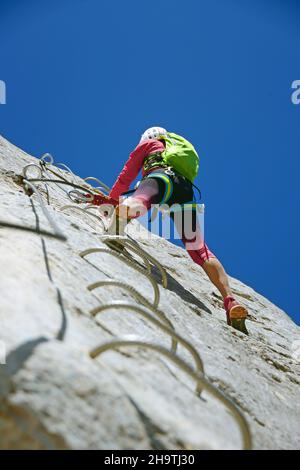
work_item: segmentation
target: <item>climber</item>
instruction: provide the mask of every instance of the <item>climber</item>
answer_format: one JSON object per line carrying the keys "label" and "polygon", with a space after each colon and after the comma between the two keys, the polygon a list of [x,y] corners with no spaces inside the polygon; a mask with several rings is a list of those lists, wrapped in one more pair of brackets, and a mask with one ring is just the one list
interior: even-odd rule
{"label": "climber", "polygon": [[[107,200],[117,207],[107,232],[111,234],[122,234],[129,220],[146,213],[152,205],[160,204],[179,205],[183,211],[189,210],[192,214],[192,228],[188,236],[184,222],[186,218],[176,218],[171,210],[170,215],[192,260],[203,268],[209,278],[222,295],[226,312],[228,325],[247,333],[245,322],[247,311],[245,307],[235,300],[229,285],[228,277],[221,263],[209,249],[204,240],[197,217],[193,188],[193,182],[198,173],[199,159],[194,147],[185,139],[160,127],[151,127],[142,136],[140,142],[129,158],[111,190]],[[127,192],[132,182],[138,175],[142,169],[143,178],[135,191],[125,199],[121,195]],[[96,200],[91,202],[97,204]]]}

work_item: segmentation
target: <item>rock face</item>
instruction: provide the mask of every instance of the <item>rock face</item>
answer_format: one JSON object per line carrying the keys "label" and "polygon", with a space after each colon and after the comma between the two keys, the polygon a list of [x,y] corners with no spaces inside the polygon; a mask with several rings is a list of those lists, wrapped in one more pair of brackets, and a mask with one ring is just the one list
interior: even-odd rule
{"label": "rock face", "polygon": [[[104,286],[89,291],[86,287],[98,281],[119,280],[134,288],[153,304],[153,282],[145,274],[144,262],[136,255],[132,255],[140,264],[139,271],[127,264],[100,239],[97,220],[78,211],[60,211],[63,206],[72,204],[65,192],[73,188],[48,184],[48,196],[45,183],[36,183],[48,211],[61,232],[67,237],[65,241],[35,232],[0,226],[1,291],[0,334],[2,349],[6,348],[6,364],[0,365],[0,449],[237,449],[242,447],[241,436],[236,421],[220,402],[205,390],[200,397],[195,394],[195,382],[165,356],[141,347],[121,347],[92,359],[88,353],[97,346],[129,334],[140,340],[170,348],[170,336],[130,308],[111,308],[94,316],[90,312],[98,306],[117,301],[139,305],[132,292],[116,285]],[[150,240],[140,237],[136,221],[129,231],[147,253],[157,258],[167,272],[168,287],[163,287],[159,268],[151,266],[160,293],[159,308],[172,323],[176,331],[194,346],[202,358],[207,379],[237,405],[249,424],[255,449],[300,449],[300,365],[292,345],[300,340],[300,330],[285,313],[253,290],[237,280],[231,279],[235,295],[248,306],[251,315],[248,325],[250,333],[248,337],[227,326],[220,296],[199,267],[192,263],[185,251],[158,237]],[[26,194],[19,178],[25,165],[39,162],[0,137],[0,221],[54,233],[35,197]],[[195,368],[191,355],[180,344],[176,355]],[[81,258],[78,253],[92,247],[107,249]],[[73,178],[68,172],[49,166],[69,180]],[[33,177],[37,169],[33,166],[29,172]],[[76,183],[83,184],[82,180],[76,177]],[[51,172],[47,177],[56,178]]]}

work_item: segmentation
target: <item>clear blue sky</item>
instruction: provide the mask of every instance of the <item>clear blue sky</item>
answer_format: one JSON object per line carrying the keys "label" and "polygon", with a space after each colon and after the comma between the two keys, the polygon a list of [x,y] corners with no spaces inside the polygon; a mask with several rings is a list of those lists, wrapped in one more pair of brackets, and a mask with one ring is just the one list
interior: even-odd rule
{"label": "clear blue sky", "polygon": [[284,309],[299,323],[299,184],[300,172],[299,149],[300,107],[291,103],[291,83],[300,77],[300,2],[289,0],[163,0],[156,2],[137,0],[0,0],[0,78],[7,84],[7,104],[0,106],[0,133],[20,147],[37,156],[47,151],[83,176],[95,175],[112,185],[129,153],[137,143],[142,130],[152,125],[160,125],[183,135],[193,142],[201,156],[201,169],[196,183],[201,187],[206,208],[206,236],[209,244],[223,262],[229,273],[247,283]]}

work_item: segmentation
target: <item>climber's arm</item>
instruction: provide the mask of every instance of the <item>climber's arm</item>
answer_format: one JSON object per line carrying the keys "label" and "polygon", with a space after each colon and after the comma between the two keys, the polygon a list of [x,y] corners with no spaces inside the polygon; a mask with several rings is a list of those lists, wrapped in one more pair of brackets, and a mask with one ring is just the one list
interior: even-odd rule
{"label": "climber's arm", "polygon": [[109,196],[114,199],[118,200],[122,193],[126,192],[129,188],[131,183],[137,176],[142,168],[144,160],[147,156],[158,151],[163,151],[164,147],[163,143],[156,140],[148,140],[138,145],[134,151],[130,155],[121,172],[111,190]]}

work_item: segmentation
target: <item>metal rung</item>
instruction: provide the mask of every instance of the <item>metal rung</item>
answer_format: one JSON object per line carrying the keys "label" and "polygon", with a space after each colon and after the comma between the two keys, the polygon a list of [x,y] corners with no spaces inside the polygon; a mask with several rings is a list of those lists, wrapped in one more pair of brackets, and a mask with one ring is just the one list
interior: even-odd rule
{"label": "metal rung", "polygon": [[[178,343],[182,345],[192,356],[195,362],[196,367],[196,371],[204,374],[204,369],[202,360],[196,349],[186,340],[173,330],[164,324],[152,315],[143,307],[127,302],[114,301],[109,304],[101,305],[93,309],[90,313],[94,316],[105,311],[112,309],[124,309],[130,310],[139,314],[145,318],[163,331],[167,334],[174,340]],[[202,388],[198,388],[198,383],[197,386],[196,392],[200,393]],[[174,344],[172,340],[172,346]]]}
{"label": "metal rung", "polygon": [[193,370],[185,361],[165,348],[159,345],[152,343],[133,339],[120,338],[102,344],[90,351],[90,357],[94,359],[105,352],[111,350],[115,350],[121,347],[136,347],[136,346],[158,352],[170,360],[197,382],[197,389],[200,384],[201,388],[206,391],[223,404],[231,414],[235,420],[240,430],[244,450],[250,450],[252,447],[252,440],[250,430],[247,422],[243,415],[237,406],[219,390],[202,374]]}
{"label": "metal rung", "polygon": [[100,186],[100,187],[104,189],[109,193],[111,188],[97,178],[93,177],[87,177],[83,179],[85,180],[83,181],[93,181],[97,182]]}
{"label": "metal rung", "polygon": [[103,281],[98,281],[88,286],[87,288],[90,292],[100,287],[117,287],[121,288],[125,290],[130,294],[139,302],[150,310],[166,323],[174,330],[176,330],[172,323],[167,317],[163,311],[156,308],[150,303],[146,297],[139,292],[132,286],[122,281],[116,280],[101,280]]}
{"label": "metal rung", "polygon": [[148,278],[149,282],[150,281],[154,291],[154,295],[153,306],[157,308],[159,303],[160,298],[160,294],[158,285],[156,281],[151,274],[148,273],[145,269],[138,266],[137,263],[130,260],[124,257],[119,253],[115,251],[105,248],[91,248],[83,251],[79,253],[79,256],[83,258],[88,255],[94,253],[104,253],[109,254],[117,258],[121,261],[134,269]]}
{"label": "metal rung", "polygon": [[[162,321],[168,325],[171,329],[175,331],[175,328],[170,320],[166,316],[164,312],[156,308],[141,294],[133,287],[121,281],[115,280],[102,280],[104,281],[99,281],[92,284],[87,287],[89,291],[93,290],[100,287],[118,287],[123,289],[133,296],[136,300],[153,312]],[[176,353],[177,345],[177,340],[172,345],[172,351]],[[89,312],[93,315],[96,308]],[[108,303],[104,305],[109,305]]]}
{"label": "metal rung", "polygon": [[101,240],[105,242],[105,238],[107,237],[108,240],[114,240],[123,245],[128,249],[131,249],[143,259],[149,260],[148,261],[158,268],[161,274],[163,287],[167,289],[167,276],[165,268],[151,255],[142,248],[136,243],[135,243],[130,239],[126,237],[122,237],[113,235],[109,235],[109,236],[103,236],[102,235]]}
{"label": "metal rung", "polygon": [[[137,260],[131,255],[129,251],[127,251],[128,247],[126,243],[125,244],[126,238],[126,237],[121,236],[101,235],[100,239],[103,242],[108,246],[118,250],[121,253],[127,258],[132,261],[139,264]],[[142,259],[145,264],[145,268],[148,272],[151,276],[152,274],[152,270],[150,262],[147,257],[142,254],[138,251],[137,247],[133,248],[130,247],[129,250],[133,251],[136,254]]]}
{"label": "metal rung", "polygon": [[64,212],[68,210],[71,210],[83,213],[88,217],[95,219],[102,224],[102,228],[105,229],[105,225],[103,221],[100,217],[96,215],[86,211],[86,209],[75,206],[67,205],[60,208],[60,211]]}

